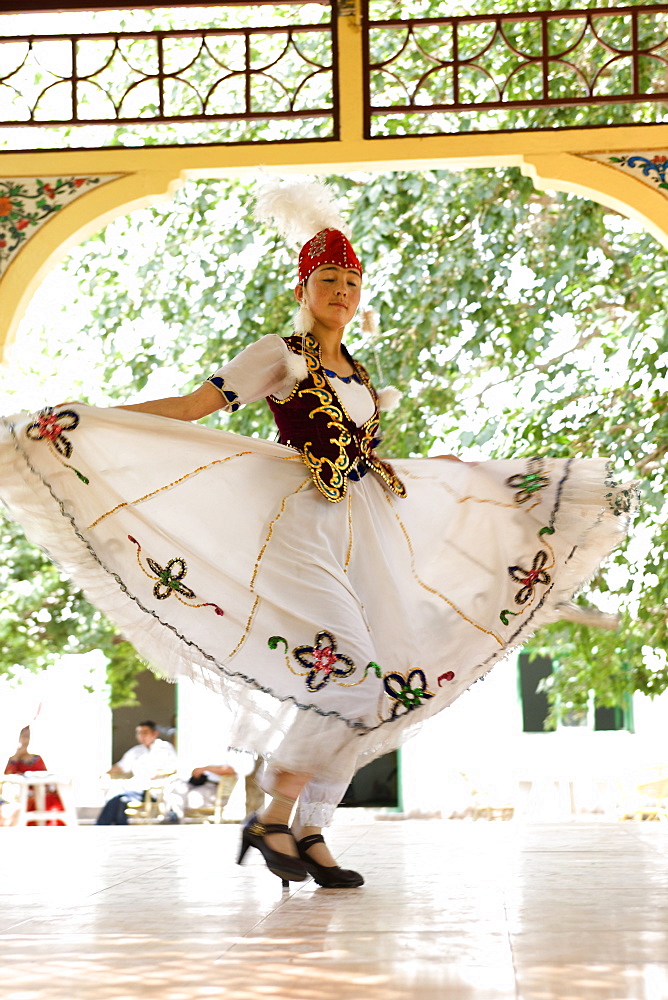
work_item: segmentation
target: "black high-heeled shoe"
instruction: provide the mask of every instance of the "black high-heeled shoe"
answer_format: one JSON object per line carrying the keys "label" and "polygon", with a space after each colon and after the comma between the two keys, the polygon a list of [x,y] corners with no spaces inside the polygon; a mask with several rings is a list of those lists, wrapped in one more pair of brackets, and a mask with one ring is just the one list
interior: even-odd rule
{"label": "black high-heeled shoe", "polygon": [[317,843],[325,843],[324,838],[321,834],[311,834],[297,841],[297,849],[307,871],[322,888],[350,888],[362,886],[364,882],[363,875],[353,870],[343,869],[338,866],[323,866],[312,859],[308,853],[308,849]]}
{"label": "black high-heeled shoe", "polygon": [[256,814],[252,814],[243,826],[241,841],[237,862],[241,865],[249,847],[255,847],[262,854],[267,868],[281,879],[284,887],[288,886],[289,881],[302,881],[306,878],[307,872],[305,864],[299,857],[295,857],[275,851],[265,843],[264,838],[268,835],[281,833],[291,836],[291,832],[286,825],[278,824],[265,824],[260,821]]}

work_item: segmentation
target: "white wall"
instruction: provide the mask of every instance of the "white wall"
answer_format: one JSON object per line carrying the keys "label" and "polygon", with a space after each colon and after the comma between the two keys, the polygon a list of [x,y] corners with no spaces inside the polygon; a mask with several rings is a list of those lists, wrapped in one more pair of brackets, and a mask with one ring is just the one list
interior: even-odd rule
{"label": "white wall", "polygon": [[514,759],[517,736],[521,731],[521,709],[517,695],[516,666],[514,658],[500,663],[482,680],[476,683],[453,704],[423,726],[416,736],[410,739],[402,749],[402,799],[404,811],[408,813],[425,813],[440,812],[444,817],[465,808],[470,799],[470,787],[461,772],[473,776],[484,770],[491,780],[506,773]]}
{"label": "white wall", "polygon": [[111,743],[111,712],[108,706],[108,691],[105,672],[106,659],[99,651],[87,654],[63,656],[55,665],[38,673],[22,672],[17,679],[0,678],[0,747],[3,763],[17,749],[19,730],[29,724],[31,728],[30,750],[42,757],[48,770],[73,779],[76,806],[90,806],[102,803],[98,776],[109,767]]}
{"label": "white wall", "polygon": [[668,765],[668,692],[653,700],[639,694],[634,697],[635,734],[624,731],[598,732],[580,728],[564,728],[555,732],[523,733],[520,701],[517,692],[517,666],[514,658],[497,665],[484,681],[477,683],[448,709],[430,721],[402,750],[402,795],[404,812],[415,814],[439,813],[444,816],[463,812],[471,802],[471,788],[488,789],[498,801],[512,797],[519,813],[547,818],[556,818],[572,812],[615,813],[619,806],[634,789],[644,766]]}

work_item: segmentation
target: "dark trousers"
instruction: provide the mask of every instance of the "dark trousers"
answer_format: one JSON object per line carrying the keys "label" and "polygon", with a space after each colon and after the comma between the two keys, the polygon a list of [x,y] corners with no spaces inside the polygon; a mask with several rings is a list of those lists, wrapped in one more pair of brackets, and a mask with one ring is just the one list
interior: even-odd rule
{"label": "dark trousers", "polygon": [[115,796],[108,800],[96,821],[96,825],[128,825],[128,818],[125,811],[126,806],[129,802],[142,800],[144,796],[144,792],[134,791],[129,791],[119,795]]}

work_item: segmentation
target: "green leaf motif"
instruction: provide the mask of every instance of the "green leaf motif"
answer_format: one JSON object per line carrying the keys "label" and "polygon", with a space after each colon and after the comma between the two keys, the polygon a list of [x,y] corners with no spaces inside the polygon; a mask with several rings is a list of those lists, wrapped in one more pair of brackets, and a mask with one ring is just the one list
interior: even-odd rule
{"label": "green leaf motif", "polygon": [[286,639],[280,636],[273,636],[268,639],[268,645],[270,649],[274,650],[278,647],[279,643],[283,643],[286,654],[288,650],[288,644]]}

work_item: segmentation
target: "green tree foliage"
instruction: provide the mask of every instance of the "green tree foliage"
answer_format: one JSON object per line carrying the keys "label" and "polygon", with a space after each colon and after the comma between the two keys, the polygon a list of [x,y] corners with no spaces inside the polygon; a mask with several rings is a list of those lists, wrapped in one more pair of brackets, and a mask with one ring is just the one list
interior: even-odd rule
{"label": "green tree foliage", "polygon": [[[386,420],[383,452],[398,457],[450,450],[470,458],[545,455],[607,455],[616,468],[643,482],[644,504],[631,542],[591,583],[588,598],[607,610],[623,609],[623,626],[614,633],[559,625],[541,631],[532,648],[557,657],[550,693],[554,706],[583,707],[593,688],[599,704],[618,704],[629,691],[657,694],[668,686],[666,616],[668,577],[663,566],[666,543],[665,497],[667,317],[668,268],[665,251],[635,224],[581,198],[537,192],[515,169],[358,174],[330,178],[346,203],[357,249],[366,265],[365,292],[381,318],[376,335],[351,329],[348,342],[380,384],[394,383],[406,393],[403,405]],[[180,392],[191,388],[249,343],[268,332],[288,333],[293,309],[294,253],[252,221],[252,182],[246,179],[188,182],[171,203],[119,219],[74,251],[61,270],[61,280],[75,291],[63,306],[64,315],[84,318],[54,346],[48,325],[30,335],[46,345],[49,368],[73,370],[83,342],[94,347],[96,379],[85,397],[99,404],[165,394],[165,377]],[[0,670],[18,662],[41,667],[55,651],[99,645],[111,657],[110,676],[122,699],[133,667],[119,638],[48,563],[6,527],[2,538],[4,591],[0,604]],[[241,433],[264,436],[274,433],[269,411],[261,402],[236,413],[229,425]],[[84,398],[73,378],[72,396]],[[215,415],[211,424],[231,419]]]}
{"label": "green tree foliage", "polygon": [[83,653],[102,648],[109,662],[108,675],[111,683],[112,707],[133,702],[136,675],[143,667],[130,644],[122,638],[108,620],[86,602],[81,592],[73,588],[43,553],[28,543],[16,525],[0,516],[0,550],[2,557],[0,568],[0,583],[2,590],[0,601],[0,673],[12,673],[17,665],[36,670],[46,668],[66,653]]}

